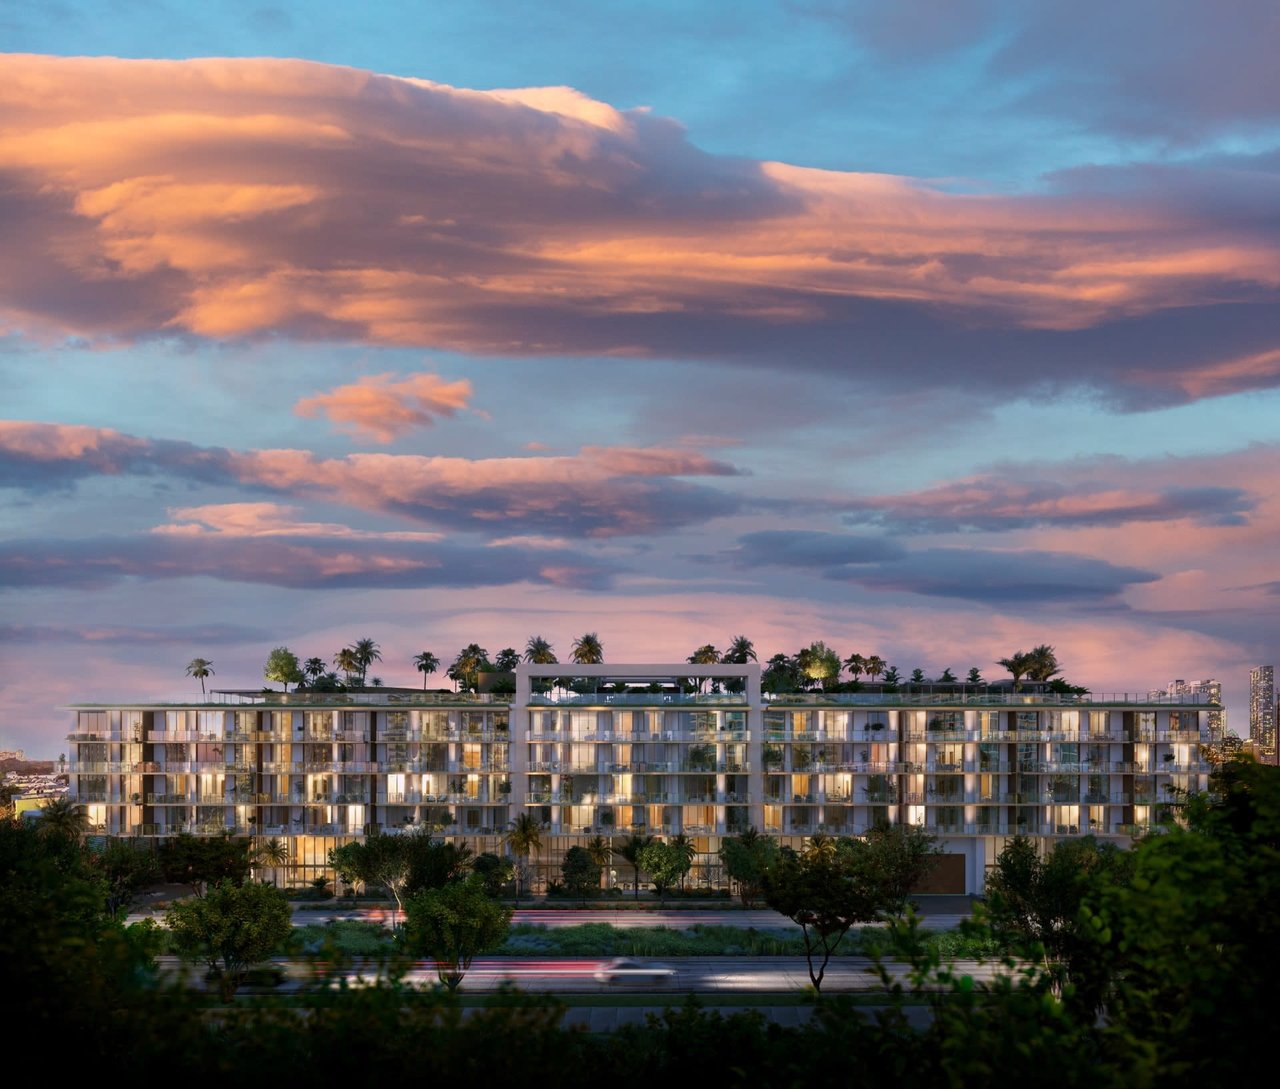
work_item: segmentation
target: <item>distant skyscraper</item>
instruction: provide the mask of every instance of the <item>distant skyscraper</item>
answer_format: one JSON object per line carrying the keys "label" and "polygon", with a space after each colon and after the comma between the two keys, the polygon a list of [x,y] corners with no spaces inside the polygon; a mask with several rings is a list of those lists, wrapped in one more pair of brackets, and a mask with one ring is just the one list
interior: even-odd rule
{"label": "distant skyscraper", "polygon": [[1264,759],[1268,757],[1274,761],[1276,754],[1276,731],[1275,708],[1274,667],[1269,665],[1252,668],[1250,676],[1250,738]]}
{"label": "distant skyscraper", "polygon": [[1163,691],[1152,691],[1151,696],[1163,695],[1169,698],[1179,700],[1195,701],[1199,698],[1217,706],[1208,712],[1208,731],[1210,743],[1219,744],[1226,735],[1227,721],[1227,711],[1222,705],[1222,685],[1220,681],[1212,679],[1190,682],[1183,679],[1177,679],[1167,684]]}

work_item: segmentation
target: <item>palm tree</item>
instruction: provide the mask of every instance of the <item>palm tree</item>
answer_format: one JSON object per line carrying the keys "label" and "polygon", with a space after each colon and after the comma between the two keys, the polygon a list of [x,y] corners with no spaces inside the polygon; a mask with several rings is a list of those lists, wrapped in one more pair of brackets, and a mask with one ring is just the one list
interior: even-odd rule
{"label": "palm tree", "polygon": [[835,858],[838,847],[837,839],[825,833],[818,832],[810,836],[802,852],[803,857],[810,861],[828,861]]}
{"label": "palm tree", "polygon": [[749,661],[759,661],[752,641],[744,635],[739,635],[734,637],[728,650],[724,654],[721,660],[725,663],[732,664],[744,665]]}
{"label": "palm tree", "polygon": [[844,666],[854,680],[858,680],[867,670],[868,660],[858,653],[854,653],[844,660]]}
{"label": "palm tree", "polygon": [[613,851],[611,840],[601,835],[596,835],[587,842],[585,849],[595,864],[601,867],[603,884],[606,890],[609,886],[608,877]]}
{"label": "palm tree", "polygon": [[275,837],[271,837],[253,850],[252,860],[257,866],[264,867],[278,868],[288,865],[290,857],[289,849],[286,843]]}
{"label": "palm tree", "polygon": [[478,688],[478,673],[490,665],[487,650],[473,642],[459,652],[448,672],[450,677],[469,690]]}
{"label": "palm tree", "polygon": [[688,664],[714,664],[719,663],[722,659],[720,653],[712,644],[707,644],[700,647],[691,654],[687,659]]}
{"label": "palm tree", "polygon": [[603,646],[596,633],[586,633],[574,640],[571,655],[572,661],[577,664],[601,664],[603,660]]}
{"label": "palm tree", "polygon": [[520,662],[521,656],[514,648],[508,647],[500,651],[496,656],[494,660],[494,665],[496,669],[502,672],[512,672],[516,669]]}
{"label": "palm tree", "polygon": [[202,694],[206,694],[205,683],[205,677],[213,675],[212,662],[199,657],[192,660],[186,668],[186,674],[200,680],[202,689]]}
{"label": "palm tree", "polygon": [[534,664],[556,664],[558,660],[550,643],[540,635],[530,636],[527,642],[524,654],[524,661]]}
{"label": "palm tree", "polygon": [[1009,671],[1013,679],[1015,692],[1021,690],[1022,677],[1026,675],[1031,667],[1030,656],[1021,650],[1008,657],[997,660],[997,664]]}
{"label": "palm tree", "polygon": [[[527,860],[530,853],[540,850],[542,825],[531,813],[520,813],[512,822],[503,836],[503,841],[510,851],[522,860]],[[516,881],[516,898],[518,903],[521,886],[521,868],[517,868]]]}
{"label": "palm tree", "polygon": [[312,687],[326,672],[326,666],[323,660],[317,657],[313,657],[306,660],[302,667],[304,675]]}
{"label": "palm tree", "polygon": [[424,692],[426,689],[428,675],[435,672],[439,666],[439,659],[431,651],[423,651],[412,659],[416,670],[423,674],[424,680]]}
{"label": "palm tree", "polygon": [[1027,661],[1027,668],[1026,672],[1028,679],[1037,682],[1046,682],[1061,672],[1054,648],[1048,645],[1040,645],[1035,647],[1026,655]]}
{"label": "palm tree", "polygon": [[864,665],[865,672],[873,681],[886,671],[887,663],[883,658],[876,654],[868,656],[865,660]]}
{"label": "palm tree", "polygon": [[353,645],[352,649],[359,664],[361,682],[363,686],[369,666],[375,661],[381,661],[380,646],[371,638],[366,637],[359,640]]}
{"label": "palm tree", "polygon": [[[695,843],[683,832],[672,837],[668,842],[670,846],[677,849],[687,860],[691,868],[697,856],[697,849]],[[681,874],[679,888],[683,892],[686,874]]]}
{"label": "palm tree", "polygon": [[970,668],[966,679],[966,683],[971,684],[980,684],[985,683],[978,667],[974,666]]}
{"label": "palm tree", "polygon": [[79,842],[89,830],[87,810],[66,795],[52,800],[40,809],[39,831],[44,835],[61,837]]}
{"label": "palm tree", "polygon": [[654,841],[652,836],[636,833],[632,833],[624,842],[618,852],[632,867],[635,875],[634,890],[634,898],[638,901],[639,871],[639,864],[638,859],[641,851]]}
{"label": "palm tree", "polygon": [[938,680],[939,683],[954,683],[958,680],[948,666],[939,677]]}
{"label": "palm tree", "polygon": [[344,673],[345,681],[350,684],[352,675],[360,671],[360,664],[355,652],[351,647],[345,647],[334,655],[333,664]]}

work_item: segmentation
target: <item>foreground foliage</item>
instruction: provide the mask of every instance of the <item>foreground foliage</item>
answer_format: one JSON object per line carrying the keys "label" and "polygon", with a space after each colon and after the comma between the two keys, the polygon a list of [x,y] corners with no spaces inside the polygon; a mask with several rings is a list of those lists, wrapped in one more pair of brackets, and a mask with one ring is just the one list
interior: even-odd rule
{"label": "foreground foliage", "polygon": [[[234,1003],[208,1011],[205,997],[158,986],[146,933],[127,930],[105,910],[109,889],[76,837],[43,837],[12,821],[0,822],[0,995],[10,1040],[73,1040],[59,1056],[60,1077],[158,1081],[178,1070],[198,1070],[205,1079],[318,1080],[374,1084],[389,1078],[455,1079],[463,1083],[635,1087],[687,1083],[691,1072],[713,1071],[717,1084],[731,1089],[866,1084],[915,1089],[940,1086],[1165,1087],[1266,1084],[1272,1060],[1267,1043],[1280,942],[1280,771],[1237,760],[1216,776],[1213,798],[1188,800],[1181,825],[1136,844],[1123,879],[1085,877],[1052,917],[1084,950],[1063,974],[1056,952],[1026,961],[989,986],[953,973],[909,918],[890,929],[913,973],[905,984],[884,973],[884,1007],[866,1011],[836,997],[824,999],[805,1026],[783,1028],[750,1011],[723,1017],[692,1005],[603,1036],[563,1030],[555,1004],[515,998],[503,1007],[465,1012],[443,991],[415,996],[396,979],[349,991],[338,985],[311,993],[304,1009]],[[906,998],[933,1003],[926,1024],[913,1023]],[[1078,997],[1087,991],[1098,999],[1092,1010]],[[989,920],[974,927],[991,935]]]}

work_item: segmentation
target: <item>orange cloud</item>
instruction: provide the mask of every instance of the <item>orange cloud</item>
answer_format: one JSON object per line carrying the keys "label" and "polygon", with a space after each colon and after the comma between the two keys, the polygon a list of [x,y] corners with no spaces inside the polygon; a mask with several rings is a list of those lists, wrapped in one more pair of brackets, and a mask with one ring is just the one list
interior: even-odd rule
{"label": "orange cloud", "polygon": [[356,383],[338,387],[328,392],[299,400],[293,409],[297,415],[308,417],[322,415],[354,434],[387,444],[414,428],[432,425],[439,416],[451,417],[467,407],[472,391],[471,383],[465,379],[449,382],[434,374],[419,374],[397,381],[391,373],[361,376]]}
{"label": "orange cloud", "polygon": [[[1274,306],[1280,285],[1280,244],[1265,219],[1159,194],[966,195],[945,192],[911,179],[715,157],[690,146],[676,124],[641,111],[620,111],[565,87],[475,91],[306,62],[262,59],[165,61],[14,56],[0,88],[0,150],[14,230],[0,258],[0,319],[16,330],[126,339],[169,330],[217,338],[284,334],[504,354],[751,354],[770,330],[797,331],[788,346],[795,359],[885,374],[879,347],[906,333],[918,367],[945,378],[950,331],[1076,331],[1220,302]],[[1277,379],[1262,333],[1233,350],[1211,336],[1154,367],[1123,345],[1105,360],[1087,343],[1072,358],[1075,380],[1105,385],[1113,379],[1183,397]],[[1063,374],[1062,363],[1014,338],[991,375],[1030,384]],[[368,431],[377,391],[342,389],[313,406],[348,426]],[[408,426],[395,414],[371,428],[381,442]],[[940,323],[943,329],[919,345],[912,338]]]}

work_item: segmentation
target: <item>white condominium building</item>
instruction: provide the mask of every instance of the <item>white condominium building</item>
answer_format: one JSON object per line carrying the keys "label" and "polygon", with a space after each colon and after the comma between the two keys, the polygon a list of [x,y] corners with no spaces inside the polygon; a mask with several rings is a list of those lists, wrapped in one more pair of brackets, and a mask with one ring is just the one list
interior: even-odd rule
{"label": "white condominium building", "polygon": [[482,851],[503,852],[502,834],[518,813],[529,813],[545,826],[539,879],[556,878],[564,852],[595,837],[686,835],[697,846],[694,885],[724,885],[717,853],[723,838],[753,827],[799,849],[812,834],[856,835],[883,821],[919,824],[935,834],[945,855],[931,880],[935,891],[979,893],[988,867],[1012,834],[1051,838],[1091,834],[1124,840],[1161,821],[1180,792],[1205,789],[1210,766],[1201,758],[1212,706],[1203,692],[1068,696],[1004,686],[928,685],[891,692],[872,684],[855,693],[762,693],[758,665],[520,665],[513,697],[387,690],[355,693],[214,693],[190,703],[77,705],[71,741],[71,787],[100,835],[146,837],[227,833],[284,840],[296,884],[327,873],[328,850],[357,836],[426,828]]}

